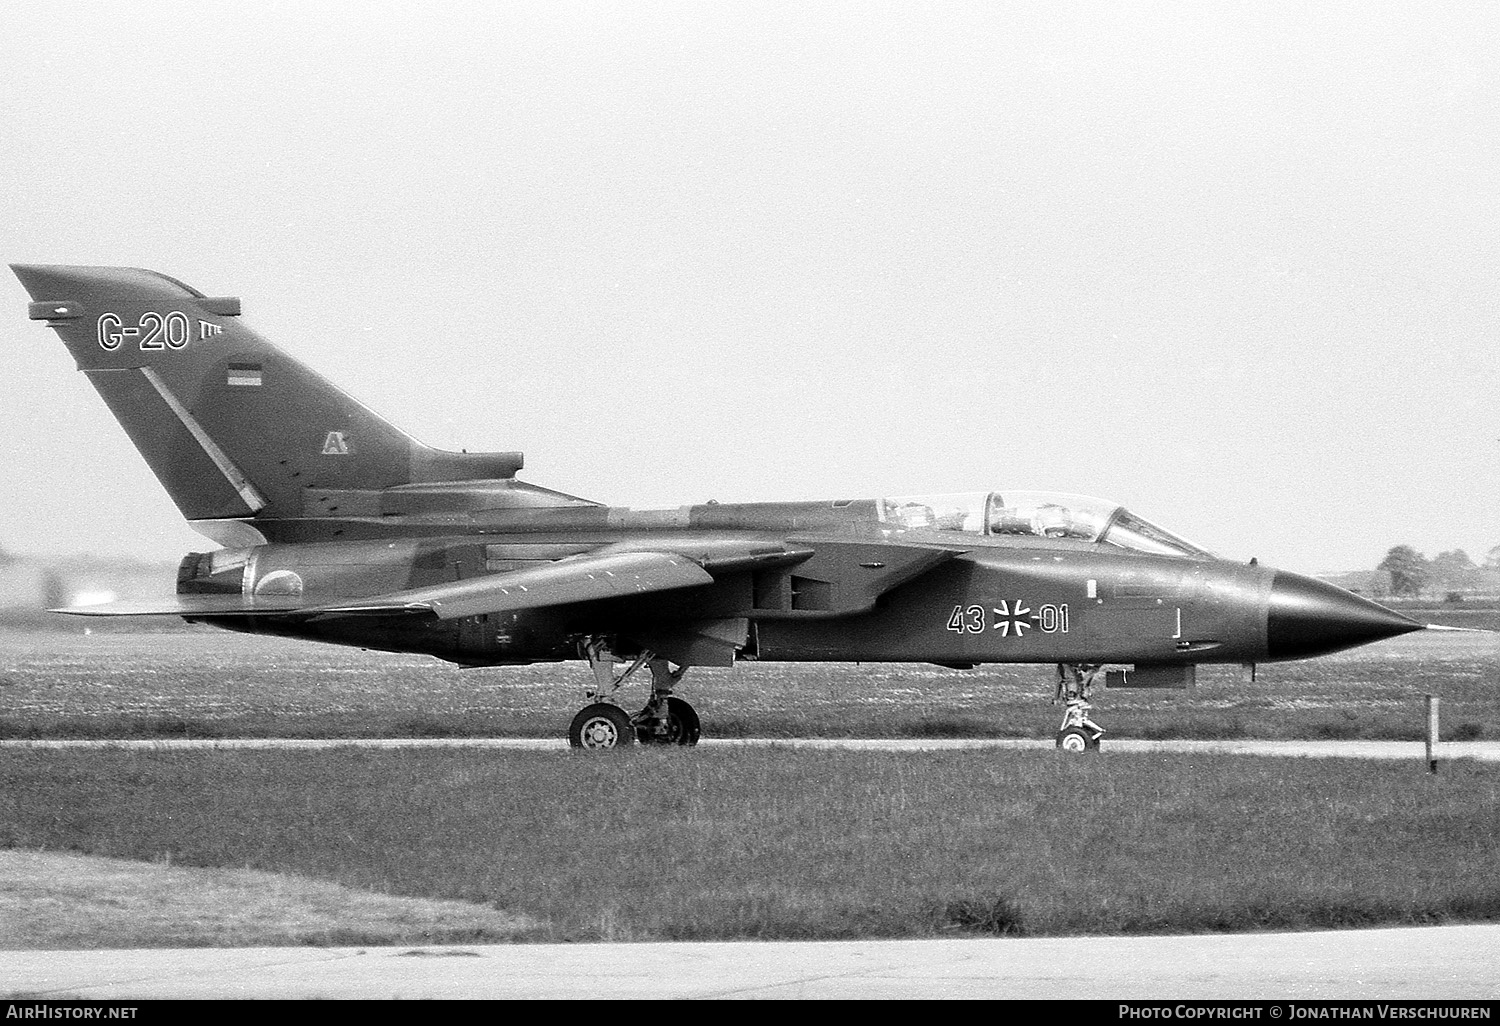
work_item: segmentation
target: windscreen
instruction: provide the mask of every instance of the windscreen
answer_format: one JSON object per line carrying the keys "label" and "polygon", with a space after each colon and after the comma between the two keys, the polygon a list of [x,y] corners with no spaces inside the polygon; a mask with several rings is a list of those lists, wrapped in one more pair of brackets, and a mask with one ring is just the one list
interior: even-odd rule
{"label": "windscreen", "polygon": [[1212,553],[1121,508],[1115,516],[1101,539],[1105,543],[1141,552],[1209,558]]}

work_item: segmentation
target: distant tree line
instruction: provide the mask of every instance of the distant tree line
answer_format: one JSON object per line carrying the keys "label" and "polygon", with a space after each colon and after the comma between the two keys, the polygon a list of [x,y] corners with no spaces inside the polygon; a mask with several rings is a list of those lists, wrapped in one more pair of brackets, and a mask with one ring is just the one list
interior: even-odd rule
{"label": "distant tree line", "polygon": [[1429,559],[1410,545],[1398,545],[1391,548],[1376,569],[1389,575],[1390,593],[1397,596],[1412,596],[1434,591],[1457,593],[1485,590],[1495,579],[1494,571],[1500,571],[1500,545],[1490,548],[1482,564],[1476,564],[1464,550],[1458,549],[1443,552]]}

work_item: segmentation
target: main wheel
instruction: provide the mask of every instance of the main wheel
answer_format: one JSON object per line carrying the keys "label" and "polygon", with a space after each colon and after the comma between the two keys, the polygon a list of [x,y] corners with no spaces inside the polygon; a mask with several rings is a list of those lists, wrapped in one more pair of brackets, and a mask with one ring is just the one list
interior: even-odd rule
{"label": "main wheel", "polygon": [[1098,739],[1080,727],[1070,727],[1059,732],[1057,736],[1056,746],[1061,750],[1071,753],[1081,753],[1097,749],[1099,745]]}
{"label": "main wheel", "polygon": [[610,703],[594,703],[582,709],[573,719],[569,729],[569,743],[574,748],[604,749],[628,746],[635,740],[635,733],[627,713],[619,707]]}
{"label": "main wheel", "polygon": [[638,741],[643,744],[661,743],[688,746],[696,745],[700,737],[701,727],[699,718],[695,710],[687,701],[674,696],[667,699],[668,712],[665,736],[659,736],[645,725],[636,727],[636,736]]}

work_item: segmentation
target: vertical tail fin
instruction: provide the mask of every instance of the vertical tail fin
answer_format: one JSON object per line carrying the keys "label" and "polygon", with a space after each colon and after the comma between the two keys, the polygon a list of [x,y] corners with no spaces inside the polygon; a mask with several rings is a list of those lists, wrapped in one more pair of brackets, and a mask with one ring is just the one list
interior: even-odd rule
{"label": "vertical tail fin", "polygon": [[406,435],[238,321],[239,300],[209,297],[165,275],[137,268],[11,265],[33,299],[29,315],[53,326],[187,519],[300,518],[307,489],[380,489],[412,483],[511,478],[522,465],[521,453],[453,453],[432,449]]}

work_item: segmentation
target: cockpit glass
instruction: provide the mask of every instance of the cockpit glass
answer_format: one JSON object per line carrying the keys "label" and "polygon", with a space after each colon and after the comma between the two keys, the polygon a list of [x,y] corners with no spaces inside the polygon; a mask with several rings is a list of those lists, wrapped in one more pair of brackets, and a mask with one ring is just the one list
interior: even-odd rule
{"label": "cockpit glass", "polygon": [[879,521],[902,530],[958,532],[981,535],[1067,539],[1114,546],[1140,552],[1201,558],[1210,557],[1211,553],[1135,515],[1115,503],[1079,495],[1033,491],[998,492],[896,497],[877,501]]}
{"label": "cockpit glass", "polygon": [[939,495],[887,498],[878,503],[881,521],[906,530],[929,530],[960,531],[973,534],[984,534],[984,512],[988,493],[977,492]]}
{"label": "cockpit glass", "polygon": [[988,533],[998,535],[1029,535],[1052,538],[1068,538],[1092,542],[1099,541],[1118,505],[1083,496],[1046,492],[1008,491],[1003,493],[990,493],[987,517]]}

